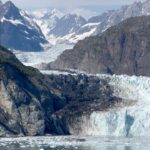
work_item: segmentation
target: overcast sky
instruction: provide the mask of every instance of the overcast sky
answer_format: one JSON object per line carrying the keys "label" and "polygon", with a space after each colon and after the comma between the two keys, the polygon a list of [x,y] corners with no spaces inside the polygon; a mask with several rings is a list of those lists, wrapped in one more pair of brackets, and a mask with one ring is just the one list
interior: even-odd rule
{"label": "overcast sky", "polygon": [[[16,5],[23,9],[30,10],[38,9],[43,8],[56,8],[69,9],[71,10],[75,8],[85,8],[90,9],[94,11],[98,11],[100,12],[104,11],[108,9],[112,9],[119,8],[120,5],[123,5],[132,3],[136,0],[12,0]],[[2,0],[4,2],[8,0]]]}

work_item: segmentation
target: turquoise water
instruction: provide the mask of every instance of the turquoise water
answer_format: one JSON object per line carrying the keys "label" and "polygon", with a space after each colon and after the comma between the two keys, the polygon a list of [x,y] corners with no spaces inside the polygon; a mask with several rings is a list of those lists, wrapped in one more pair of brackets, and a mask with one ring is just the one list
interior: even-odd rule
{"label": "turquoise water", "polygon": [[150,150],[150,138],[116,138],[112,137],[108,138],[98,137],[79,137],[67,136],[65,137],[36,137],[16,138],[1,138],[0,141],[0,150]]}

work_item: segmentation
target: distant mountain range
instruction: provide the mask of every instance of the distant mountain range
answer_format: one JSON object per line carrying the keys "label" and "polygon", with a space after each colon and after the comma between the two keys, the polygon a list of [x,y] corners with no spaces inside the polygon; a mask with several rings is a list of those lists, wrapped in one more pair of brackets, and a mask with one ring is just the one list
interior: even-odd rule
{"label": "distant mountain range", "polygon": [[100,34],[110,27],[117,24],[126,19],[131,17],[145,15],[150,15],[150,0],[148,0],[144,2],[135,2],[131,5],[123,6],[117,10],[112,10],[90,18],[86,19],[78,14],[74,12],[75,13],[66,14],[60,11],[55,9],[51,10],[47,9],[39,10],[32,12],[26,12],[18,8],[10,1],[3,4],[0,1],[0,35],[1,33],[0,40],[0,44],[8,48],[18,50],[31,51],[35,51],[44,50],[46,44],[53,45],[64,43],[69,44],[74,44],[83,39],[90,36],[94,35],[98,35]]}
{"label": "distant mountain range", "polygon": [[87,20],[83,17],[76,14],[64,14],[57,10],[56,9],[51,11],[45,11],[45,13],[42,13],[41,10],[37,11],[33,13],[36,19],[35,20],[40,26],[45,35],[51,44],[66,43],[74,43],[72,44],[78,43],[76,42],[83,39],[86,37],[99,34],[103,32],[110,27],[117,24],[126,19],[131,17],[145,15],[149,15],[150,13],[150,0],[148,0],[144,2],[134,2],[133,4],[124,6],[117,10],[112,10],[90,18]]}
{"label": "distant mountain range", "polygon": [[73,69],[87,72],[96,74],[96,73],[122,74],[135,75],[150,76],[150,64],[148,63],[150,59],[150,16],[139,16],[137,17],[133,17],[126,20],[122,22],[117,25],[110,28],[101,35],[89,37],[77,43],[72,50],[67,50],[62,53],[57,59],[57,60],[49,64],[45,69],[51,69],[66,70]]}

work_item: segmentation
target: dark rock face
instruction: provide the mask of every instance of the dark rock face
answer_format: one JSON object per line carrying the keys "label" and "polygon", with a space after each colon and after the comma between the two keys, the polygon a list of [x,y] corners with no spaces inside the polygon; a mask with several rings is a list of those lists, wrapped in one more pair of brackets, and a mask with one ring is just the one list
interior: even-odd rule
{"label": "dark rock face", "polygon": [[39,71],[35,69],[30,67],[26,67],[19,62],[13,54],[2,47],[0,47],[0,136],[4,137],[7,136],[26,136],[43,135],[47,133],[52,134],[70,134],[68,126],[72,121],[71,120],[84,113],[89,113],[95,110],[104,110],[111,107],[116,103],[117,103],[121,100],[113,96],[111,88],[106,81],[100,79],[96,77],[81,75],[74,76],[72,75],[42,75]]}
{"label": "dark rock face", "polygon": [[51,88],[52,86],[57,94],[59,90],[61,94],[61,97],[63,97],[65,103],[64,107],[58,110],[51,115],[51,132],[56,131],[53,133],[58,134],[70,134],[69,125],[74,126],[76,120],[83,115],[89,115],[94,111],[103,111],[108,109],[112,107],[117,103],[121,102],[121,99],[112,96],[112,91],[110,87],[107,82],[96,77],[92,76],[89,77],[85,75],[80,75],[74,76],[70,75],[66,76],[62,75],[63,76],[51,76],[48,78],[53,78],[53,82]]}
{"label": "dark rock face", "polygon": [[128,19],[124,21],[118,25],[110,28],[100,36],[89,37],[82,41],[78,42],[72,50],[66,50],[63,54],[58,57],[58,59],[47,66],[46,69],[50,68],[53,69],[76,69],[84,71],[91,73],[103,73],[118,74],[139,75],[150,76],[150,64],[148,63],[150,58],[150,41],[149,43],[150,35],[150,16],[143,16],[141,17],[136,17]]}
{"label": "dark rock face", "polygon": [[66,75],[68,76],[61,75],[55,76],[57,75],[52,75],[47,78],[51,80],[50,88],[52,93],[60,97],[61,101],[61,104],[59,100],[58,100],[54,103],[54,107],[56,111],[51,115],[50,120],[51,128],[49,129],[52,133],[59,134],[70,134],[70,132],[68,126],[72,123],[72,119],[82,115],[83,114],[87,114],[87,115],[94,111],[101,111],[106,109],[112,107],[115,103],[120,101],[119,99],[112,96],[112,91],[106,81],[102,80],[100,80],[96,77],[90,77],[83,75],[71,76],[73,75]]}
{"label": "dark rock face", "polygon": [[1,47],[0,54],[0,113],[0,125],[1,129],[0,136],[19,135],[42,135],[44,131],[45,127],[44,116],[44,112],[39,100],[39,91],[37,88],[31,81],[27,76],[28,71],[33,71],[29,69],[26,70],[22,64],[16,59],[14,55],[2,48]]}
{"label": "dark rock face", "polygon": [[40,45],[47,43],[47,42],[43,34],[40,29],[37,25],[32,19],[32,18],[28,16],[25,12],[16,7],[11,1],[9,1],[4,4],[1,4],[0,7],[0,45],[2,45],[8,48],[17,50],[30,51],[38,51],[43,50],[43,47]]}
{"label": "dark rock face", "polygon": [[[36,134],[42,135],[44,131],[44,113],[37,97],[34,92],[38,92],[38,91],[34,85],[14,67],[9,65],[2,65],[1,63],[0,68],[0,72],[2,73],[0,79],[0,84],[1,82],[0,89],[0,97],[1,123],[0,121],[1,126],[5,128],[4,132],[5,131],[8,131],[7,130],[11,132],[11,134],[18,135],[38,135]],[[0,135],[3,136],[6,134],[2,135],[4,134]]]}

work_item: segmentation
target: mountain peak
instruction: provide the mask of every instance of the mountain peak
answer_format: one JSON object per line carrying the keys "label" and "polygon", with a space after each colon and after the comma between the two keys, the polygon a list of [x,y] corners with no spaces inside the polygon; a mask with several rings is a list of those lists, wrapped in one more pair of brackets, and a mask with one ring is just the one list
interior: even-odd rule
{"label": "mountain peak", "polygon": [[16,7],[12,1],[7,1],[4,5],[7,7]]}
{"label": "mountain peak", "polygon": [[[46,43],[48,43],[47,42],[41,30],[40,29],[31,17],[29,16],[20,9],[14,5],[11,1],[7,1],[7,2],[1,5],[0,10],[0,16],[1,28],[0,32],[1,38],[0,43],[1,45],[11,49],[21,50],[30,51],[35,50],[40,51],[38,50],[43,50],[43,47],[40,45]],[[16,33],[17,30],[17,35]],[[6,39],[7,37],[7,41]]]}
{"label": "mountain peak", "polygon": [[52,8],[51,14],[55,14],[60,12],[58,10],[54,8],[53,10]]}
{"label": "mountain peak", "polygon": [[47,16],[45,15],[49,16],[54,16],[59,18],[63,17],[64,14],[59,10],[55,8],[51,10],[49,10],[46,12],[48,13],[44,15]]}
{"label": "mountain peak", "polygon": [[52,8],[51,14],[53,14],[62,13],[60,11],[55,8],[53,10]]}
{"label": "mountain peak", "polygon": [[2,5],[3,10],[5,13],[4,14],[6,18],[14,17],[14,15],[17,16],[19,16],[19,8],[17,8],[13,2],[9,1],[8,1]]}

